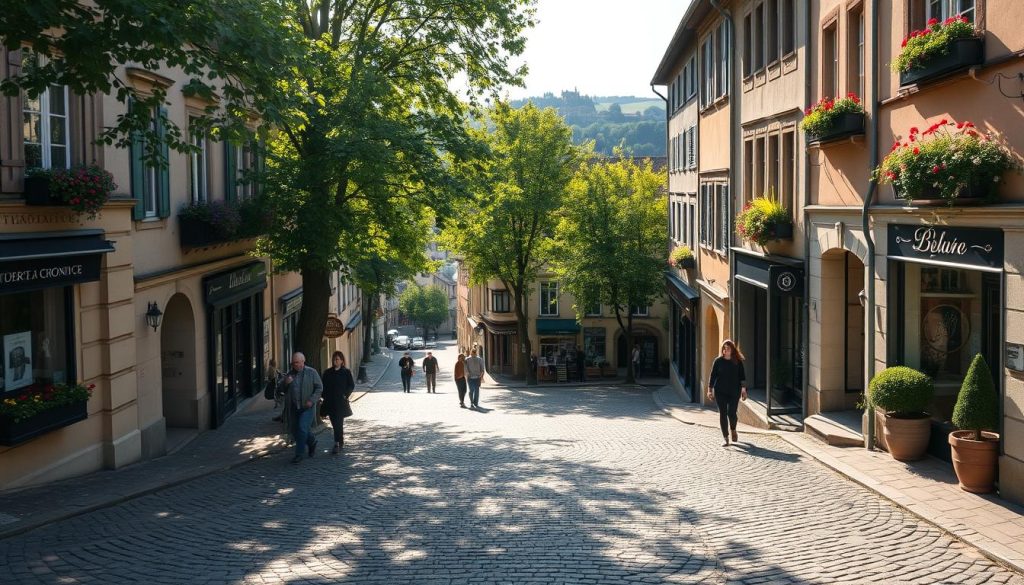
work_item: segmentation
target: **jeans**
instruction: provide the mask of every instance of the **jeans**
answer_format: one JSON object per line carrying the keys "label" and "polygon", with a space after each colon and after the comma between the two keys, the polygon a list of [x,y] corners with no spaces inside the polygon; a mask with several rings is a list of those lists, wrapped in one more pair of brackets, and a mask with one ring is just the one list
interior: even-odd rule
{"label": "jeans", "polygon": [[427,390],[429,392],[436,392],[436,380],[437,372],[426,372],[425,374]]}
{"label": "jeans", "polygon": [[401,375],[401,379],[404,392],[411,392],[411,380],[412,374],[403,372]]}
{"label": "jeans", "polygon": [[730,425],[732,430],[736,430],[738,416],[737,412],[741,394],[737,393],[722,392],[716,390],[714,394],[720,414],[720,425],[723,436],[728,440],[729,436]]}
{"label": "jeans", "polygon": [[467,383],[465,378],[459,378],[454,380],[458,389],[459,400],[460,404],[464,404],[465,397],[467,392]]}
{"label": "jeans", "polygon": [[481,383],[481,378],[468,378],[469,392],[471,405],[476,406],[478,405],[479,398],[479,394]]}
{"label": "jeans", "polygon": [[343,433],[344,417],[334,414],[330,414],[329,417],[333,429],[334,443],[341,445],[343,445],[344,439]]}
{"label": "jeans", "polygon": [[312,408],[307,408],[291,414],[292,422],[293,437],[295,442],[295,457],[301,457],[308,448],[316,443],[316,438],[310,431],[315,412],[315,406]]}

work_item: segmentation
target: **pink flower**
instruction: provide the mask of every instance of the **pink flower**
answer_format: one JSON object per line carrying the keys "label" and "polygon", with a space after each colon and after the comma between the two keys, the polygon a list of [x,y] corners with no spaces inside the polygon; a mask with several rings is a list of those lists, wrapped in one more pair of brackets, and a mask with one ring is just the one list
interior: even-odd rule
{"label": "pink flower", "polygon": [[918,134],[919,131],[917,127],[911,127],[910,129],[910,133],[911,135],[915,135]]}
{"label": "pink flower", "polygon": [[939,22],[937,18],[932,18],[927,21],[928,26],[933,26],[937,24]]}
{"label": "pink flower", "polygon": [[939,166],[938,165],[934,165],[936,166],[933,166],[932,171],[933,174],[937,174],[941,170]]}

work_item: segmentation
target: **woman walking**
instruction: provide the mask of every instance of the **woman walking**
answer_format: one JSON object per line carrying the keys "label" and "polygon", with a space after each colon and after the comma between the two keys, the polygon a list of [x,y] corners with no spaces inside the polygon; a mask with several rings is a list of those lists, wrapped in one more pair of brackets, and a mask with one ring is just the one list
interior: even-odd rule
{"label": "woman walking", "polygon": [[744,357],[732,340],[725,340],[721,347],[721,355],[714,360],[711,371],[707,393],[708,398],[716,401],[720,414],[720,424],[726,447],[730,444],[730,435],[733,442],[738,441],[737,426],[737,410],[740,399],[746,400],[747,395],[743,363]]}
{"label": "woman walking", "polygon": [[457,359],[454,369],[454,378],[457,388],[461,408],[465,408],[464,402],[467,389],[467,384],[465,374],[465,355],[460,352]]}
{"label": "woman walking", "polygon": [[344,354],[339,351],[335,351],[332,356],[332,367],[325,370],[322,377],[324,386],[322,412],[326,414],[330,419],[334,434],[334,446],[331,454],[337,454],[342,450],[344,441],[343,432],[344,419],[353,415],[349,399],[354,389],[354,381],[351,371],[347,369]]}

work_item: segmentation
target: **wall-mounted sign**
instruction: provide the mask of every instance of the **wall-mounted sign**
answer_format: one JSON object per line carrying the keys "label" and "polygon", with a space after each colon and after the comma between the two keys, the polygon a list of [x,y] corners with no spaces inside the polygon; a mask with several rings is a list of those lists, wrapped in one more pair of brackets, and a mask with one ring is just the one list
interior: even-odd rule
{"label": "wall-mounted sign", "polygon": [[1024,372],[1024,344],[1006,343],[1005,347],[1006,351],[1006,368],[1019,372]]}
{"label": "wall-mounted sign", "polygon": [[768,268],[770,285],[774,293],[783,296],[803,296],[803,269],[784,265],[773,264]]}
{"label": "wall-mounted sign", "polygon": [[890,224],[888,232],[888,256],[904,257],[908,259],[929,260],[965,265],[1002,269],[1004,249],[1002,230],[996,229],[941,226]]}
{"label": "wall-mounted sign", "polygon": [[253,262],[235,270],[219,273],[206,279],[204,283],[207,303],[214,305],[227,304],[256,293],[266,287],[266,278],[267,272],[266,265],[262,262]]}
{"label": "wall-mounted sign", "polygon": [[98,280],[100,276],[101,254],[72,257],[56,257],[0,263],[0,294],[64,286],[73,284]]}
{"label": "wall-mounted sign", "polygon": [[325,327],[324,336],[331,339],[339,337],[347,330],[341,320],[334,316],[328,316]]}

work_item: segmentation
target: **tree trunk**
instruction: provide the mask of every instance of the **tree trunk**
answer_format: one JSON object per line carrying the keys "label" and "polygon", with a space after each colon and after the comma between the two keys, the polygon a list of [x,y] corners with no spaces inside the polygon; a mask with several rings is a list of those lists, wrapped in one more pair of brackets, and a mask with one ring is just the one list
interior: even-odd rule
{"label": "tree trunk", "polygon": [[371,361],[372,341],[372,336],[373,328],[376,318],[376,305],[378,301],[374,296],[364,293],[362,298],[361,309],[363,316],[363,333],[362,352],[361,363],[367,363]]}
{"label": "tree trunk", "polygon": [[303,300],[297,325],[295,351],[302,351],[306,357],[306,364],[318,370],[324,365],[320,363],[320,352],[323,342],[323,335],[328,314],[331,295],[331,288],[330,284],[331,272],[326,270],[306,266],[302,268]]}
{"label": "tree trunk", "polygon": [[631,384],[636,382],[635,373],[632,360],[632,353],[633,349],[636,345],[636,341],[633,329],[632,303],[628,309],[627,324],[628,332],[627,357],[627,377],[626,382]]}

